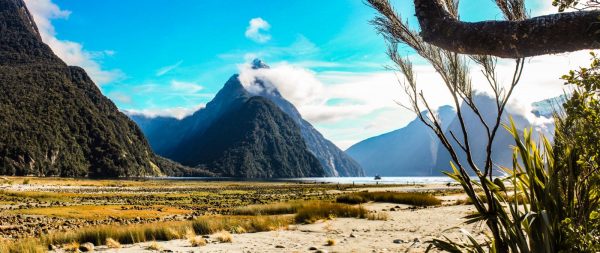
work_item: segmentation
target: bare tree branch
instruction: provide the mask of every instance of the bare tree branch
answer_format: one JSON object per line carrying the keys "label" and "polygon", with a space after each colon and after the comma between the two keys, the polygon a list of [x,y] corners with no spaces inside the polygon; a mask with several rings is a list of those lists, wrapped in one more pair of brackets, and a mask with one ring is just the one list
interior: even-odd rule
{"label": "bare tree branch", "polygon": [[[496,0],[496,3],[504,14],[506,21],[497,21],[465,22],[458,20],[455,14],[449,11],[445,1],[433,0],[414,0],[416,14],[421,28],[421,35],[424,41],[450,51],[464,54],[491,55],[506,58],[520,58],[539,55],[560,53],[588,49],[595,49],[600,48],[600,25],[599,21],[600,11],[596,10],[589,10],[555,14],[530,18],[526,18],[524,6],[517,0]],[[389,0],[368,0],[376,9],[388,19],[395,19]],[[395,25],[393,21],[390,25]]]}

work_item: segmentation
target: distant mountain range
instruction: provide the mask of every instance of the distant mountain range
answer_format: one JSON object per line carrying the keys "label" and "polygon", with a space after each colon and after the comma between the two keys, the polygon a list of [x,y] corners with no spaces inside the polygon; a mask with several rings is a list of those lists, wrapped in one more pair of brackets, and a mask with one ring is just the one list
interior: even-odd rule
{"label": "distant mountain range", "polygon": [[82,68],[67,65],[54,54],[48,45],[43,43],[37,27],[23,0],[0,0],[0,175],[66,176],[71,177],[117,177],[171,175],[196,175],[209,176],[215,174],[202,170],[188,168],[159,157],[155,156],[139,128],[108,99],[100,91]]}
{"label": "distant mountain range", "polygon": [[[441,172],[450,170],[450,155],[431,130],[417,118],[404,127],[394,131],[364,140],[350,147],[346,152],[357,161],[365,170],[366,174],[370,176],[378,174],[382,176],[440,176]],[[555,98],[534,103],[532,112],[526,112],[508,111],[502,122],[508,122],[508,115],[512,116],[518,128],[523,129],[531,126],[536,122],[530,122],[525,114],[537,115],[541,121],[547,123],[541,125],[539,130],[547,134],[553,132],[549,119],[556,105],[561,104]],[[482,168],[485,160],[485,130],[476,115],[463,104],[461,108],[467,126],[475,163]],[[512,166],[512,150],[509,146],[514,145],[514,140],[505,129],[500,128],[493,146],[493,160],[496,166]],[[448,106],[443,106],[437,110],[447,137],[452,132],[460,139],[462,139],[460,124],[454,109]],[[495,101],[491,98],[482,94],[475,96],[475,102],[488,124],[495,120],[496,116]],[[462,164],[466,162],[466,157],[462,154],[459,158]],[[458,145],[453,141],[455,148],[459,149]]]}
{"label": "distant mountain range", "polygon": [[[143,115],[130,114],[130,116],[142,129],[154,150],[159,154],[189,166],[205,168],[225,176],[261,177],[356,176],[364,175],[360,165],[324,137],[309,123],[303,119],[294,106],[283,97],[276,88],[262,89],[253,89],[252,94],[243,86],[237,75],[233,75],[207,106],[180,120],[168,117],[147,117]],[[252,64],[252,69],[269,68],[261,60],[255,60]],[[252,85],[264,88],[265,83],[257,78]]]}

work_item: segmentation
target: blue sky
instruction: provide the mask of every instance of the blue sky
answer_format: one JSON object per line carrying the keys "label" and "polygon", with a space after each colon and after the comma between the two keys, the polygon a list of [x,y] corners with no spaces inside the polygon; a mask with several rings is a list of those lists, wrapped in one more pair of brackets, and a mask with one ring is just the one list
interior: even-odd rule
{"label": "blue sky", "polygon": [[[155,115],[175,115],[180,117],[201,107],[210,100],[232,74],[243,71],[243,64],[257,56],[274,67],[274,78],[281,78],[284,87],[280,87],[305,117],[330,139],[343,148],[365,138],[399,128],[415,117],[395,103],[402,100],[402,95],[393,73],[384,70],[384,66],[390,63],[385,54],[385,43],[368,22],[375,12],[359,0],[248,1],[136,0],[104,0],[88,1],[66,0],[26,0],[42,33],[44,39],[67,64],[83,66],[97,83],[104,94],[113,100],[120,109]],[[464,20],[498,19],[502,17],[492,1],[462,0],[460,12]],[[417,24],[411,0],[394,1],[398,11],[413,24]],[[529,6],[534,13],[548,8],[550,0],[529,0]],[[426,78],[434,73],[424,69],[422,75]]]}

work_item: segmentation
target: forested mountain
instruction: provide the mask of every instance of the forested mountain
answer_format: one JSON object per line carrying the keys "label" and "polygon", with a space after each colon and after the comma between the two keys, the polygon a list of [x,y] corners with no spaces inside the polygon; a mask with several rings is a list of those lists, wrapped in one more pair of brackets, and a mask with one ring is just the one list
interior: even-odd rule
{"label": "forested mountain", "polygon": [[65,176],[76,177],[112,177],[161,175],[166,173],[180,175],[212,175],[198,170],[192,170],[155,156],[151,150],[139,128],[108,99],[104,96],[82,68],[67,65],[52,52],[48,45],[44,44],[33,19],[22,0],[0,0],[0,174],[9,175]]}

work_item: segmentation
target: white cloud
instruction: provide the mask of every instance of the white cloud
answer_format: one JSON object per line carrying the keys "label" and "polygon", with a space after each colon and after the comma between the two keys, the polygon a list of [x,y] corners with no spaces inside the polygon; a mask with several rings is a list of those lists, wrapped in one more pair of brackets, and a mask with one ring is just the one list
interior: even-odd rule
{"label": "white cloud", "polygon": [[176,63],[175,64],[166,66],[161,68],[156,72],[156,76],[161,76],[166,74],[180,66],[183,62],[182,60],[181,60]]}
{"label": "white cloud", "polygon": [[[334,71],[315,72],[294,63],[278,62],[273,64],[271,69],[252,70],[248,65],[240,65],[240,80],[251,91],[260,87],[251,85],[256,77],[265,81],[267,88],[276,87],[282,95],[296,106],[305,119],[316,125],[319,130],[338,145],[344,147],[368,137],[384,133],[403,126],[415,117],[413,113],[401,108],[397,103],[407,103],[407,98],[398,82],[402,77],[390,71],[367,72],[363,73]],[[559,78],[569,70],[590,64],[587,50],[568,54],[541,56],[532,58],[527,60],[521,80],[514,92],[508,111],[525,117],[538,130],[548,132],[549,122],[545,119],[538,118],[531,114],[531,103],[561,95],[566,87]],[[421,63],[414,66],[420,91],[422,90],[433,108],[453,103],[448,92],[439,76],[431,66]],[[510,81],[514,67],[513,60],[499,60],[497,68],[497,75],[501,83],[506,84]],[[473,65],[471,72],[474,88],[479,91],[489,93],[489,88],[478,68]]]}
{"label": "white cloud", "polygon": [[264,43],[270,40],[271,36],[269,34],[263,33],[268,31],[271,27],[269,23],[263,19],[259,17],[255,18],[254,18],[249,21],[249,25],[246,30],[245,32],[245,36],[250,39],[258,43]]}
{"label": "white cloud", "polygon": [[[288,100],[296,106],[304,118],[314,123],[328,123],[355,118],[369,114],[378,109],[399,107],[394,101],[400,94],[400,90],[393,73],[378,73],[354,74],[346,72],[336,73],[318,73],[283,62],[275,64],[269,69],[252,69],[246,64],[240,66],[240,80],[247,90],[253,93],[260,93],[263,88],[254,84],[255,79],[262,80],[268,91],[275,88]],[[327,85],[320,79],[324,77],[329,81]],[[330,101],[339,101],[334,104]],[[351,80],[346,77],[352,76]]]}
{"label": "white cloud", "polygon": [[182,81],[172,80],[170,86],[172,90],[190,93],[195,93],[199,91],[204,89],[204,87],[195,83],[191,82],[186,82]]}
{"label": "white cloud", "polygon": [[132,109],[124,110],[125,113],[131,115],[142,115],[150,118],[161,117],[173,117],[178,119],[182,119],[193,114],[195,112],[205,107],[205,104],[200,104],[193,107],[185,107],[163,108],[147,108],[142,110],[138,110]]}
{"label": "white cloud", "polygon": [[72,12],[66,10],[62,10],[50,0],[24,0],[33,17],[40,32],[43,41],[50,46],[54,53],[69,65],[79,66],[85,69],[95,83],[99,85],[108,83],[122,77],[123,73],[118,70],[103,70],[98,61],[101,57],[114,55],[113,51],[94,52],[86,51],[80,43],[65,40],[61,40],[56,37],[56,32],[51,22],[52,19],[67,19]]}

